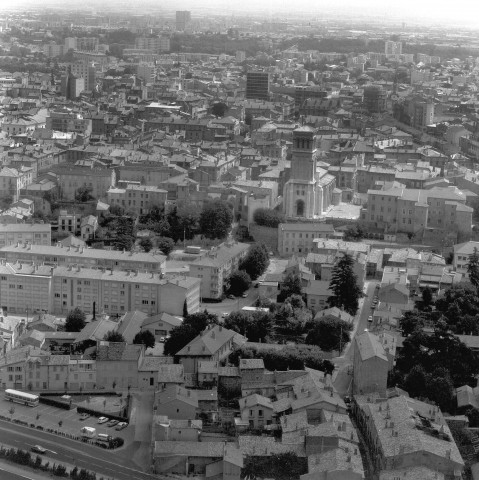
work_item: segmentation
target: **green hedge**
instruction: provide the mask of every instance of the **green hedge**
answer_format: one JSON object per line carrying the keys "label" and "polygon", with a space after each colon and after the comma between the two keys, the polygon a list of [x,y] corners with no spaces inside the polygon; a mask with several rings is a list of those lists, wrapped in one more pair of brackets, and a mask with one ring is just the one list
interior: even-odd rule
{"label": "green hedge", "polygon": [[39,402],[46,405],[53,406],[63,409],[68,410],[72,410],[73,406],[72,402],[67,402],[69,403],[62,401],[53,399],[40,396],[39,398]]}

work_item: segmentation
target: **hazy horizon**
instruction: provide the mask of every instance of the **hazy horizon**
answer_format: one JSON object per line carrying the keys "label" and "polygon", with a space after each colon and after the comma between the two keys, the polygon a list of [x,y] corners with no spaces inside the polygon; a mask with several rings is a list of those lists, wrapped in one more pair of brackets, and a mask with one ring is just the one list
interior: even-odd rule
{"label": "hazy horizon", "polygon": [[432,23],[436,22],[472,26],[479,28],[479,3],[475,0],[457,0],[453,2],[442,0],[403,0],[399,2],[372,0],[296,0],[292,1],[288,0],[243,0],[239,2],[233,2],[226,0],[185,0],[147,1],[120,2],[109,0],[95,1],[69,2],[67,6],[62,0],[46,0],[41,5],[31,0],[17,0],[14,5],[10,0],[0,0],[0,7],[5,11],[17,10],[22,8],[38,10],[48,8],[58,8],[62,10],[75,9],[116,10],[120,12],[125,9],[140,13],[142,8],[147,10],[168,11],[187,9],[191,11],[193,16],[207,12],[218,15],[247,14],[267,17],[284,16],[291,15],[291,17],[311,15],[312,18],[338,14],[343,15],[349,19],[356,16],[362,19],[369,16],[375,19],[384,18],[385,22],[392,19],[405,22],[410,21],[414,23]]}

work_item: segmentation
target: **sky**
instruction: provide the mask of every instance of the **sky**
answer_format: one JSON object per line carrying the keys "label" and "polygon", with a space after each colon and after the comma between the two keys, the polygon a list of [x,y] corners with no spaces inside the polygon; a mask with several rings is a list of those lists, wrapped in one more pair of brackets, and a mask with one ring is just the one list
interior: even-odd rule
{"label": "sky", "polygon": [[[285,16],[297,13],[306,14],[310,13],[316,19],[326,12],[334,11],[341,14],[357,15],[361,17],[368,16],[389,18],[393,16],[404,21],[417,21],[424,19],[446,21],[457,24],[469,24],[474,23],[479,29],[479,0],[328,0],[182,0],[145,0],[150,4],[154,4],[161,8],[170,10],[183,9],[191,10],[194,16],[195,11],[203,10],[218,14],[245,13],[260,13],[266,17],[277,15]],[[17,6],[30,4],[38,7],[57,4],[65,7],[65,0],[41,0],[41,2],[29,0],[0,0],[0,16],[2,7],[8,9]],[[100,10],[103,5],[115,6],[115,0],[70,0],[67,6],[95,6]],[[123,0],[118,3],[127,3],[132,6],[137,5],[141,9],[142,0]]]}

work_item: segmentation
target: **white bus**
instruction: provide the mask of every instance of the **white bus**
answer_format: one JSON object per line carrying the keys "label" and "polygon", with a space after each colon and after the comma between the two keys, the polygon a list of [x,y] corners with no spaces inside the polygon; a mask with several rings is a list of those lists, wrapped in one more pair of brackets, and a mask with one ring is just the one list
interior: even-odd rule
{"label": "white bus", "polygon": [[112,437],[110,435],[106,434],[98,434],[97,436],[97,440],[106,442],[110,442],[112,439]]}
{"label": "white bus", "polygon": [[39,405],[39,396],[32,394],[19,391],[11,389],[5,389],[5,399],[9,400],[10,402],[14,402],[19,403],[33,407]]}

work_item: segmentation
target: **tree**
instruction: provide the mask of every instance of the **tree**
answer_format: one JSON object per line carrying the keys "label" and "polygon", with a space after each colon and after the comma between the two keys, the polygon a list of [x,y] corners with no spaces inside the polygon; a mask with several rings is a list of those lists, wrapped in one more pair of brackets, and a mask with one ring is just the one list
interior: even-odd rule
{"label": "tree", "polygon": [[155,338],[153,334],[148,330],[144,330],[139,332],[135,335],[135,336],[133,340],[133,344],[141,344],[145,345],[146,348],[154,348],[155,344]]}
{"label": "tree", "polygon": [[110,342],[125,343],[125,339],[122,334],[113,330],[110,330],[105,334],[103,339]]}
{"label": "tree", "polygon": [[350,334],[353,328],[352,324],[344,320],[329,316],[321,317],[321,318],[309,332],[306,338],[306,343],[309,344],[316,345],[324,351],[331,351],[336,350],[341,352],[344,347],[350,340]]}
{"label": "tree", "polygon": [[334,266],[332,270],[332,275],[329,288],[334,294],[327,299],[330,306],[335,306],[344,310],[351,315],[355,315],[358,309],[359,303],[359,299],[362,294],[361,290],[357,282],[357,278],[354,272],[354,261],[351,255],[345,253]]}
{"label": "tree", "polygon": [[404,380],[404,386],[407,392],[413,397],[417,397],[424,396],[425,388],[428,376],[424,369],[421,365],[415,365],[411,370],[406,376]]}
{"label": "tree", "polygon": [[225,114],[228,108],[226,104],[222,102],[216,102],[218,103],[214,103],[211,109],[211,113],[218,118],[219,117],[224,117]]}
{"label": "tree", "polygon": [[234,295],[238,296],[250,288],[252,282],[250,277],[246,271],[242,270],[234,270],[230,275],[228,279],[228,291]]}
{"label": "tree", "polygon": [[174,243],[173,239],[166,237],[158,237],[156,241],[157,241],[157,245],[160,250],[164,253],[164,255],[168,256],[169,254],[174,248],[175,243]]}
{"label": "tree", "polygon": [[237,311],[229,314],[224,323],[225,328],[235,331],[245,336],[249,341],[256,342],[264,342],[266,338],[271,332],[273,325],[273,315],[269,312],[251,312]]}
{"label": "tree", "polygon": [[86,185],[82,185],[76,190],[75,199],[79,202],[86,202],[92,199],[94,197],[91,195],[92,189],[93,191],[92,187]]}
{"label": "tree", "polygon": [[167,339],[164,345],[164,355],[174,355],[204,330],[209,324],[218,324],[218,319],[216,315],[212,314],[206,310],[203,312],[199,312],[189,315],[184,319],[182,324],[172,329],[170,333],[170,338]]}
{"label": "tree", "polygon": [[255,280],[265,272],[269,264],[269,255],[268,250],[264,244],[255,244],[250,247],[246,256],[240,264],[239,269],[246,271],[253,281]]}
{"label": "tree", "polygon": [[284,215],[276,210],[272,209],[260,208],[254,211],[253,218],[254,222],[258,225],[265,226],[273,228],[277,228],[280,223],[284,223],[285,219]]}
{"label": "tree", "polygon": [[153,247],[153,244],[150,238],[147,237],[140,240],[139,245],[143,248],[145,252],[149,252]]}
{"label": "tree", "polygon": [[424,318],[416,311],[408,311],[404,313],[399,322],[400,327],[404,336],[406,337],[415,331],[422,328],[424,325]]}
{"label": "tree", "polygon": [[301,279],[298,275],[293,273],[289,273],[284,280],[281,285],[280,292],[277,299],[278,302],[284,302],[286,298],[290,297],[293,295],[302,295],[302,286]]}
{"label": "tree", "polygon": [[426,286],[422,293],[422,303],[423,307],[430,307],[433,301],[433,296],[432,292],[430,288]]}
{"label": "tree", "polygon": [[167,215],[167,222],[169,226],[169,234],[167,235],[164,233],[161,235],[171,237],[174,242],[185,239],[191,240],[199,231],[199,226],[200,210],[197,204],[185,203],[186,204],[181,204],[173,208]]}
{"label": "tree", "polygon": [[76,307],[67,314],[65,325],[65,332],[78,332],[82,330],[85,326],[86,322],[86,316],[84,312],[80,308]]}
{"label": "tree", "polygon": [[476,247],[474,247],[473,254],[469,258],[467,266],[467,271],[471,284],[477,289],[479,286],[479,255]]}
{"label": "tree", "polygon": [[206,237],[210,239],[223,239],[228,235],[233,219],[232,211],[228,203],[222,200],[216,199],[205,204],[199,218],[199,224],[201,233]]}

